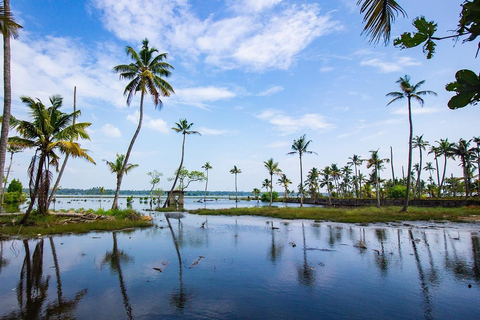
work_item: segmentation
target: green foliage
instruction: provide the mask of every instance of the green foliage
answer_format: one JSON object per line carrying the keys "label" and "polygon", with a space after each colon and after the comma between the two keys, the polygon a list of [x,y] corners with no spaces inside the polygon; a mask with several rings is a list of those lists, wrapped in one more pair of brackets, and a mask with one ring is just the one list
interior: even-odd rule
{"label": "green foliage", "polygon": [[[270,192],[266,192],[261,195],[261,201],[264,202],[270,202]],[[278,197],[279,196],[277,191],[273,191],[272,194],[272,201],[275,201]]]}
{"label": "green foliage", "polygon": [[418,31],[413,33],[407,32],[403,33],[400,37],[394,40],[394,45],[398,46],[402,49],[410,48],[418,46],[425,42],[422,48],[428,59],[432,58],[435,52],[436,45],[432,38],[437,29],[437,24],[433,21],[426,21],[425,17],[421,16],[414,19],[413,21],[413,25]]}
{"label": "green foliage", "polygon": [[24,202],[26,199],[25,194],[22,192],[6,192],[4,195],[4,203],[15,203]]}
{"label": "green foliage", "polygon": [[131,204],[133,201],[133,196],[129,196],[126,198],[127,204]]}
{"label": "green foliage", "polygon": [[395,185],[387,190],[387,196],[388,198],[397,199],[404,198],[406,195],[406,187],[402,185]]}
{"label": "green foliage", "polygon": [[469,104],[476,105],[480,100],[480,80],[479,76],[472,71],[463,69],[458,71],[455,76],[456,80],[455,82],[452,82],[446,85],[446,91],[456,92],[456,94],[448,103],[449,109],[455,109],[462,108]]}
{"label": "green foliage", "polygon": [[7,189],[7,192],[18,192],[22,193],[23,191],[23,186],[21,182],[17,179],[13,179],[10,183]]}

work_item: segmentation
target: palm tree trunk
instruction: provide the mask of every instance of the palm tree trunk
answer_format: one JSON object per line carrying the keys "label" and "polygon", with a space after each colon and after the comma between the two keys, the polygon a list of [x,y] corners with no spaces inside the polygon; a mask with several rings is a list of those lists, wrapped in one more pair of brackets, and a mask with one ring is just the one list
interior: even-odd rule
{"label": "palm tree trunk", "polygon": [[303,183],[303,172],[302,159],[302,155],[300,151],[299,150],[300,167],[300,184],[301,198],[300,207],[303,207],[304,196]]}
{"label": "palm tree trunk", "polygon": [[[51,193],[48,199],[47,208],[48,209],[55,194],[57,190],[61,179],[65,168],[69,158],[69,153],[65,154],[65,159],[60,170],[53,188],[52,189]],[[74,114],[76,111],[76,86],[74,86],[74,99],[73,108]],[[73,126],[75,126],[75,122],[76,118],[74,115],[73,120]]]}
{"label": "palm tree trunk", "polygon": [[391,156],[390,162],[391,164],[392,178],[393,184],[395,187],[396,183],[395,174],[394,170],[393,155],[393,150],[392,146],[390,146]]}
{"label": "palm tree trunk", "polygon": [[[10,39],[10,35],[7,30],[6,34],[3,34],[4,64],[4,104],[0,142],[0,185],[3,180],[4,174],[4,169],[6,157],[7,147],[7,142],[9,130],[9,126],[11,113],[11,60]],[[3,3],[5,12],[10,11],[10,0],[4,0]],[[3,199],[3,195],[5,190],[3,188],[0,190],[1,196],[2,201]],[[3,201],[0,204],[0,211],[4,210],[2,206]]]}
{"label": "palm tree trunk", "polygon": [[12,151],[10,158],[10,162],[7,171],[7,173],[4,180],[3,188],[3,192],[1,194],[0,204],[3,204],[4,199],[4,195],[9,176],[11,169],[11,165],[12,167],[14,153]]}
{"label": "palm tree trunk", "polygon": [[235,195],[236,193],[235,201],[238,202],[238,197],[237,182],[237,173],[235,173]]}
{"label": "palm tree trunk", "polygon": [[405,202],[403,207],[400,212],[406,212],[408,208],[409,197],[410,187],[411,172],[412,166],[412,146],[413,130],[413,126],[411,110],[411,99],[409,95],[408,100],[408,104],[409,126],[409,143],[408,164],[407,179],[406,184],[407,182],[406,191]]}
{"label": "palm tree trunk", "polygon": [[207,190],[208,184],[208,168],[206,171],[206,183],[205,187],[204,200],[204,204],[206,201]]}
{"label": "palm tree trunk", "polygon": [[419,200],[421,197],[422,192],[421,187],[421,181],[422,163],[422,149],[420,145],[419,150],[420,154],[418,175],[416,185],[416,192],[418,192],[417,197]]}
{"label": "palm tree trunk", "polygon": [[42,170],[45,161],[45,157],[42,152],[40,157],[39,164],[37,169],[37,173],[33,190],[30,190],[30,203],[24,215],[19,223],[22,224],[26,224],[27,220],[33,209],[34,204],[37,197],[40,181],[40,179],[43,173],[43,168]]}
{"label": "palm tree trunk", "polygon": [[271,177],[270,182],[270,202],[269,206],[271,207],[272,206],[273,198],[273,174],[270,174]]}
{"label": "palm tree trunk", "polygon": [[182,149],[181,160],[179,168],[178,168],[176,176],[174,182],[170,191],[167,196],[167,198],[163,206],[163,208],[167,207],[169,204],[171,200],[171,196],[174,190],[180,174],[181,169],[182,169],[184,158],[184,149],[186,137],[186,135],[184,132],[183,136]]}
{"label": "palm tree trunk", "polygon": [[468,168],[468,164],[466,160],[465,156],[460,157],[462,158],[462,161],[463,173],[465,188],[465,199],[467,200],[469,196],[469,187]]}
{"label": "palm tree trunk", "polygon": [[440,176],[438,160],[438,158],[439,157],[435,156],[436,166],[436,171],[438,187],[437,197],[440,198],[441,191]]}
{"label": "palm tree trunk", "polygon": [[142,125],[143,117],[143,107],[144,95],[144,91],[141,92],[141,93],[139,121],[137,128],[131,141],[126,154],[125,157],[123,165],[117,178],[117,183],[115,195],[113,201],[112,208],[110,209],[114,210],[118,209],[118,199],[125,168],[127,164],[136,139],[140,131]]}
{"label": "palm tree trunk", "polygon": [[376,165],[375,164],[376,178],[376,190],[377,204],[377,208],[380,208],[380,193],[379,178],[378,174],[379,174],[378,166]]}
{"label": "palm tree trunk", "polygon": [[442,178],[441,183],[439,186],[439,192],[440,194],[440,190],[444,189],[443,188],[446,172],[447,162],[447,157],[448,156],[444,155],[444,166]]}

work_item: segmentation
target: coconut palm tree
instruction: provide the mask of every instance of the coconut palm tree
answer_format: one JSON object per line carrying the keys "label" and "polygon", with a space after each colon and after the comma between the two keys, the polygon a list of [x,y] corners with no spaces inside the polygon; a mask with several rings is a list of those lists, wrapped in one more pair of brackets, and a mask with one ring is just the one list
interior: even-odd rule
{"label": "coconut palm tree", "polygon": [[103,186],[101,187],[99,187],[100,197],[100,210],[102,206],[102,198],[105,193],[106,195],[106,191]]}
{"label": "coconut palm tree", "polygon": [[363,22],[366,22],[362,34],[366,34],[370,38],[369,42],[378,43],[383,37],[383,42],[387,45],[390,39],[392,23],[395,21],[396,16],[403,15],[404,18],[407,15],[404,9],[394,0],[358,0],[356,4],[360,6],[360,12],[365,14]]}
{"label": "coconut palm tree", "polygon": [[[4,0],[2,5],[0,3],[0,30],[3,36],[3,46],[4,86],[4,104],[2,120],[2,124],[0,138],[0,182],[3,181],[5,163],[6,159],[7,145],[10,124],[11,110],[11,57],[10,38],[18,39],[18,31],[23,27],[16,23],[10,10],[10,0]],[[1,192],[3,201],[3,195],[4,191],[2,188]],[[3,202],[0,203],[0,209]]]}
{"label": "coconut palm tree", "polygon": [[371,156],[368,160],[367,158],[367,168],[374,168],[375,183],[377,202],[377,207],[380,208],[380,172],[383,168],[383,163],[387,163],[391,160],[387,158],[381,159],[378,154],[378,150],[372,150],[371,152],[370,150]]}
{"label": "coconut palm tree", "polygon": [[429,181],[434,184],[434,180],[432,176],[432,171],[436,171],[436,168],[434,167],[432,162],[426,162],[425,167],[423,168],[424,170],[429,172]]}
{"label": "coconut palm tree", "polygon": [[271,158],[266,161],[264,161],[264,165],[268,172],[270,176],[269,186],[270,190],[270,201],[269,205],[270,207],[272,206],[273,198],[273,174],[277,175],[281,173],[282,172],[280,168],[278,166],[278,162],[274,162],[273,158]]}
{"label": "coconut palm tree", "polygon": [[320,187],[326,187],[327,189],[328,199],[330,207],[331,205],[331,183],[332,179],[331,170],[330,166],[326,166],[321,172],[321,174],[323,177],[323,178],[320,182]]}
{"label": "coconut palm tree", "polygon": [[422,165],[423,155],[422,151],[425,151],[427,146],[429,146],[429,142],[423,140],[423,135],[419,136],[415,136],[412,141],[412,147],[414,148],[418,148],[419,150],[419,167],[416,185],[415,190],[417,194],[417,195],[420,199],[422,193],[421,186],[421,177]]}
{"label": "coconut palm tree", "polygon": [[175,188],[180,174],[183,166],[185,152],[185,146],[186,136],[191,134],[202,135],[197,131],[191,129],[194,123],[190,123],[185,119],[180,119],[179,122],[175,123],[176,126],[171,128],[176,132],[183,135],[182,143],[182,147],[181,158],[180,164],[176,172],[176,176],[174,182],[170,191],[167,196],[167,198],[163,206],[164,208],[169,205],[171,200],[170,198]]}
{"label": "coconut palm tree", "polygon": [[318,154],[316,153],[307,149],[312,141],[313,140],[306,140],[306,136],[305,134],[298,139],[293,141],[291,148],[293,151],[287,153],[288,155],[297,154],[299,155],[300,169],[300,187],[301,199],[300,206],[303,207],[304,194],[303,179],[303,169],[302,158],[304,154]]}
{"label": "coconut palm tree", "polygon": [[235,175],[235,201],[238,202],[238,197],[237,180],[237,175],[241,173],[242,173],[241,169],[234,165],[234,166],[230,171],[230,173]]}
{"label": "coconut palm tree", "polygon": [[311,197],[316,199],[319,192],[319,180],[320,172],[316,167],[312,167],[309,171],[307,175],[306,185],[308,186],[310,195]]}
{"label": "coconut palm tree", "polygon": [[281,174],[281,176],[276,183],[284,188],[284,202],[286,203],[288,195],[288,187],[292,182],[291,180],[287,178],[286,174]]}
{"label": "coconut palm tree", "polygon": [[440,139],[440,141],[436,141],[438,145],[434,152],[439,156],[443,155],[444,159],[444,163],[442,177],[441,181],[439,182],[439,186],[438,197],[440,197],[444,185],[448,159],[454,159],[454,149],[455,144],[448,141],[448,137],[447,139]]}
{"label": "coconut palm tree", "polygon": [[[131,103],[133,97],[138,91],[141,94],[139,112],[139,120],[137,128],[133,136],[126,153],[124,164],[127,164],[134,144],[142,126],[143,116],[143,106],[145,93],[152,96],[154,104],[156,108],[162,108],[162,102],[160,97],[168,97],[174,91],[170,84],[163,77],[169,77],[173,68],[171,65],[164,61],[167,57],[167,53],[162,53],[157,55],[158,51],[155,47],[150,48],[148,39],[143,39],[142,48],[138,54],[131,46],[126,46],[126,52],[132,61],[130,64],[118,65],[113,68],[115,72],[120,74],[120,79],[125,79],[130,81],[125,88],[124,93],[127,97],[127,106]],[[116,209],[118,206],[118,198],[124,173],[124,169],[122,169],[118,180],[115,195],[111,209]]]}
{"label": "coconut palm tree", "polygon": [[360,166],[364,160],[359,156],[355,154],[353,156],[348,158],[349,159],[352,161],[347,162],[347,164],[352,165],[354,165],[354,169],[355,177],[354,182],[355,190],[355,194],[358,199],[359,195],[358,180],[358,175],[357,166]]}
{"label": "coconut palm tree", "polygon": [[252,192],[254,195],[256,201],[257,199],[257,203],[259,200],[259,196],[261,192],[260,189],[256,188],[254,188]]}
{"label": "coconut palm tree", "polygon": [[118,180],[120,179],[120,175],[125,175],[130,171],[135,168],[139,166],[138,164],[125,163],[125,155],[117,153],[115,161],[109,161],[104,159],[104,160],[108,167],[111,173],[115,173],[116,174],[117,184],[118,186]]}
{"label": "coconut palm tree", "polygon": [[24,121],[11,118],[11,125],[14,126],[19,135],[8,139],[14,144],[23,148],[30,148],[35,149],[35,153],[31,161],[28,171],[30,182],[29,181],[30,193],[30,203],[20,223],[26,223],[29,216],[37,199],[40,214],[46,215],[48,210],[48,195],[51,179],[50,167],[52,166],[58,171],[58,161],[59,157],[56,152],[58,151],[64,154],[68,153],[74,158],[79,157],[95,164],[95,162],[88,154],[88,150],[82,149],[78,143],[73,141],[79,138],[86,139],[90,139],[86,129],[92,124],[88,123],[73,123],[73,119],[79,115],[80,111],[68,114],[60,111],[63,99],[59,96],[52,96],[50,99],[51,106],[47,108],[39,99],[35,100],[29,97],[21,97],[22,102],[25,103],[30,110],[30,115],[33,121]]}
{"label": "coconut palm tree", "polygon": [[458,143],[454,145],[453,150],[454,155],[460,158],[463,171],[463,175],[465,187],[465,198],[468,199],[470,192],[470,183],[471,165],[471,161],[475,155],[475,149],[470,147],[471,140],[467,141],[461,138]]}
{"label": "coconut palm tree", "polygon": [[408,208],[409,197],[412,166],[412,150],[413,128],[412,116],[411,107],[411,102],[412,98],[415,100],[423,107],[424,101],[420,96],[430,94],[434,95],[438,95],[433,91],[427,90],[421,91],[417,90],[424,84],[425,80],[423,80],[413,85],[410,82],[410,78],[407,74],[405,77],[401,77],[395,83],[399,83],[401,91],[399,92],[391,92],[386,95],[393,98],[387,105],[387,106],[396,101],[406,98],[407,100],[408,113],[409,125],[409,144],[407,180],[407,187],[404,205],[400,212],[406,212]]}
{"label": "coconut palm tree", "polygon": [[206,181],[205,187],[204,200],[204,204],[206,200],[207,189],[208,183],[208,170],[213,169],[213,167],[209,164],[211,163],[207,161],[202,167],[204,170],[205,168],[206,176],[205,182]]}

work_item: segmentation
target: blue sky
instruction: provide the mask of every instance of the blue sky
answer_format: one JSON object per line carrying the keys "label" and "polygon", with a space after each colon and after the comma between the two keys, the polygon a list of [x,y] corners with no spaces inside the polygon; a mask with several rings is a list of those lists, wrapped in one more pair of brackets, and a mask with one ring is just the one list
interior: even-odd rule
{"label": "blue sky", "polygon": [[[425,96],[425,107],[414,104],[414,134],[432,143],[445,137],[451,141],[478,136],[479,108],[470,106],[460,110],[450,111],[446,104],[452,95],[444,90],[445,84],[454,80],[455,71],[463,68],[477,70],[476,45],[446,40],[439,43],[435,57],[427,61],[420,48],[401,50],[392,46],[372,45],[360,34],[363,27],[356,0],[291,1],[283,0],[211,0],[207,1],[167,0],[127,0],[45,1],[14,0],[11,5],[17,21],[24,27],[18,40],[12,40],[13,116],[26,120],[28,110],[19,102],[22,95],[39,98],[46,103],[51,95],[58,94],[64,97],[64,113],[73,107],[73,87],[77,86],[77,107],[83,112],[79,121],[92,123],[89,132],[91,140],[81,142],[98,164],[93,165],[80,160],[70,160],[60,186],[70,188],[115,187],[115,176],[108,171],[103,159],[114,160],[116,153],[125,153],[137,125],[139,97],[135,97],[128,108],[123,92],[125,85],[112,70],[115,65],[130,63],[124,48],[129,45],[139,50],[145,36],[160,52],[168,52],[168,62],[176,68],[168,80],[177,93],[163,100],[163,108],[156,111],[150,98],[145,101],[145,121],[129,161],[140,165],[123,179],[122,189],[149,189],[148,171],[157,170],[163,173],[160,188],[170,189],[169,181],[179,164],[182,136],[170,129],[181,118],[186,118],[203,136],[187,136],[185,166],[189,170],[199,170],[207,160],[211,163],[209,190],[234,190],[234,176],[228,172],[235,164],[244,172],[238,176],[238,190],[251,191],[269,176],[262,162],[272,157],[296,186],[299,182],[298,156],[287,156],[293,141],[304,134],[312,141],[310,149],[318,154],[304,157],[304,173],[313,167],[322,168],[333,163],[344,167],[354,153],[367,159],[370,150],[379,149],[380,157],[388,157],[392,145],[397,176],[401,176],[401,166],[407,167],[408,127],[406,100],[387,106],[386,93],[398,90],[397,78],[409,74],[413,83],[426,79],[423,89],[436,91],[439,96]],[[420,14],[439,23],[439,34],[449,35],[458,22],[461,0],[401,0],[401,4],[408,14],[408,18],[398,18],[392,32],[393,36],[412,30],[411,21]],[[15,155],[12,176],[27,186],[27,169],[33,150]],[[461,170],[457,163],[450,165],[450,171],[459,176]],[[203,189],[203,184],[191,184],[190,190]],[[391,178],[390,170],[385,170],[381,176]]]}

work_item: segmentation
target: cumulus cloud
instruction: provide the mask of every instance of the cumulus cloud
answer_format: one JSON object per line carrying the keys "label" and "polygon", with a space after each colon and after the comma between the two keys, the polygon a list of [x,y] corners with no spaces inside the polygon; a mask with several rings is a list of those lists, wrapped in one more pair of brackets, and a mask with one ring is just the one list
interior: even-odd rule
{"label": "cumulus cloud", "polygon": [[412,58],[408,57],[401,57],[403,58],[393,59],[389,61],[385,59],[379,58],[375,58],[365,59],[360,62],[360,66],[370,66],[376,68],[383,73],[389,73],[401,71],[405,69],[405,67],[416,66],[421,64],[421,63]]}
{"label": "cumulus cloud", "polygon": [[289,134],[299,132],[308,129],[316,131],[322,131],[333,128],[334,125],[326,121],[325,117],[319,114],[305,114],[300,116],[296,116],[286,115],[279,111],[271,109],[267,109],[261,113],[256,116],[259,119],[266,121],[275,126],[275,128],[283,134]]}
{"label": "cumulus cloud", "polygon": [[230,135],[236,133],[236,132],[229,130],[219,129],[215,129],[203,127],[202,127],[197,130],[203,135]]}
{"label": "cumulus cloud", "polygon": [[284,90],[285,89],[281,86],[274,86],[270,88],[257,94],[257,96],[269,96],[275,94]]}
{"label": "cumulus cloud", "polygon": [[241,68],[252,71],[261,72],[267,69],[286,69],[294,62],[297,55],[317,38],[339,30],[343,27],[327,14],[321,14],[318,4],[299,5],[283,2],[279,0],[247,0],[227,2],[227,11],[234,11],[234,15],[215,14],[202,19],[192,12],[187,0],[138,0],[133,2],[129,0],[92,0],[93,7],[99,11],[104,25],[120,39],[130,41],[138,41],[138,34],[140,33],[150,39],[152,43],[160,43],[179,56],[185,56],[192,60],[203,59],[207,63],[222,69],[236,69]]}
{"label": "cumulus cloud", "polygon": [[122,135],[120,130],[116,127],[108,123],[101,128],[101,130],[102,134],[110,138],[120,138]]}
{"label": "cumulus cloud", "polygon": [[196,87],[180,89],[176,90],[176,94],[173,100],[180,104],[191,105],[206,109],[208,108],[208,103],[209,103],[221,100],[227,100],[236,97],[237,95],[236,93],[226,88],[220,87],[209,86],[207,87]]}
{"label": "cumulus cloud", "polygon": [[[163,133],[169,133],[170,129],[168,125],[163,119],[157,118],[155,119],[149,116],[144,114],[143,121],[142,125],[145,127],[158,132]],[[137,110],[132,114],[127,115],[127,120],[135,124],[138,124],[140,114],[138,110]]]}

